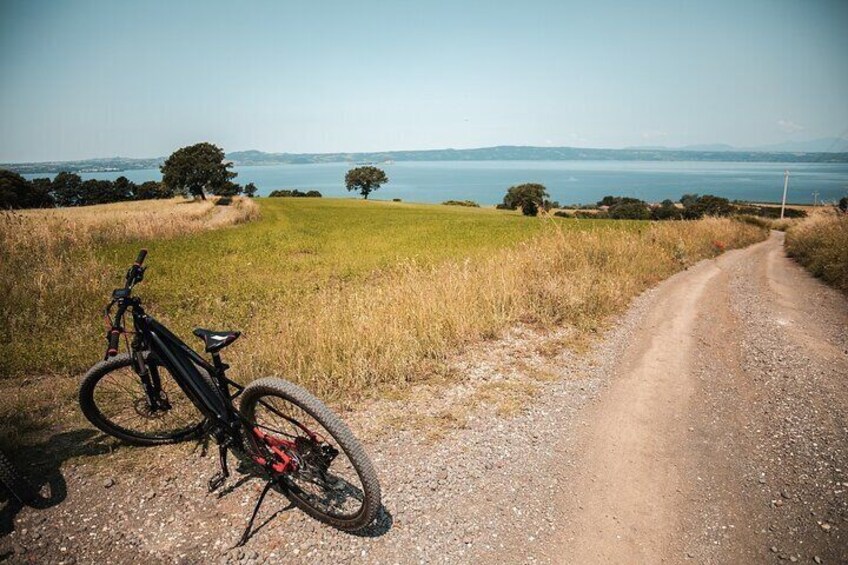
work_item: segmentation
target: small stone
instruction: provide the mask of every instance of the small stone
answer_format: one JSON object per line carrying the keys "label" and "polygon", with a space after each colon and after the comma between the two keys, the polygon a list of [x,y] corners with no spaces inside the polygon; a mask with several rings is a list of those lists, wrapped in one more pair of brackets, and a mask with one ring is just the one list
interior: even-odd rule
{"label": "small stone", "polygon": [[154,491],[150,491],[145,495],[145,499],[148,500],[150,500],[154,498],[156,496],[156,492]]}
{"label": "small stone", "polygon": [[825,531],[825,532],[829,532],[831,530],[831,526],[830,524],[825,522],[821,524],[821,529]]}
{"label": "small stone", "polygon": [[779,499],[778,499],[774,501],[774,506],[779,507],[783,506],[783,500]]}
{"label": "small stone", "polygon": [[775,546],[771,546],[770,550],[772,551],[770,552],[776,553],[778,552],[778,548]]}
{"label": "small stone", "polygon": [[798,561],[797,557],[793,555],[794,556],[790,556],[789,560],[793,563]]}
{"label": "small stone", "polygon": [[114,486],[115,482],[113,478],[107,478],[103,483],[103,487],[108,489]]}
{"label": "small stone", "polygon": [[758,480],[759,484],[766,484],[766,480],[765,477],[760,477]]}
{"label": "small stone", "polygon": [[784,490],[780,492],[782,498],[786,499],[790,499],[790,495],[789,494],[786,490]]}
{"label": "small stone", "polygon": [[822,563],[822,559],[818,556],[814,556],[814,559],[815,563],[820,564]]}

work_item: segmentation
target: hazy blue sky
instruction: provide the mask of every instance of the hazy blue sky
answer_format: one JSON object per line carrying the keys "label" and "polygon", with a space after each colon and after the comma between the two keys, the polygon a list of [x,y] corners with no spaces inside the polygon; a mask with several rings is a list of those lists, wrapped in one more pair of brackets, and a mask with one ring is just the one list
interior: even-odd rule
{"label": "hazy blue sky", "polygon": [[151,1],[51,2],[0,0],[0,124],[0,161],[71,159],[104,156],[153,157],[198,140],[211,140],[229,151],[255,148],[267,151],[315,152],[462,147],[515,144],[609,147],[723,142],[741,146],[841,135],[848,126],[848,1],[673,1],[619,2],[593,1],[450,2],[213,2]]}

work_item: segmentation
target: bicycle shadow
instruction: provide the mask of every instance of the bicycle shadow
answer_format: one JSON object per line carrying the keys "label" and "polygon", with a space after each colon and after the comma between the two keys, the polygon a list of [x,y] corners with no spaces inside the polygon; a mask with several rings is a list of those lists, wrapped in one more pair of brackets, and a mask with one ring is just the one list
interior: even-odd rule
{"label": "bicycle shadow", "polygon": [[81,456],[106,454],[115,450],[115,443],[109,443],[109,438],[92,430],[81,429],[72,431],[56,433],[43,442],[27,445],[23,448],[5,451],[6,455],[38,492],[38,497],[24,505],[4,489],[0,490],[0,538],[9,534],[15,529],[15,519],[25,506],[38,510],[43,510],[61,503],[67,498],[67,485],[61,470],[62,465],[69,459]]}
{"label": "bicycle shadow", "polygon": [[[269,488],[286,499],[287,503],[283,508],[277,509],[257,526],[253,526],[253,519],[249,520],[243,539],[236,545],[245,545],[260,531],[266,527],[276,518],[283,513],[298,509],[287,493],[287,487],[275,481]],[[251,480],[269,480],[264,474],[264,470],[248,458],[238,457],[237,471],[243,475],[236,482],[224,488],[219,492],[218,497],[222,498],[234,492]],[[361,530],[353,532],[339,531],[357,537],[378,538],[385,534],[392,528],[394,521],[392,514],[382,503],[377,516],[372,524]],[[257,501],[258,504],[265,495],[263,493]],[[326,524],[324,527],[333,527]]]}

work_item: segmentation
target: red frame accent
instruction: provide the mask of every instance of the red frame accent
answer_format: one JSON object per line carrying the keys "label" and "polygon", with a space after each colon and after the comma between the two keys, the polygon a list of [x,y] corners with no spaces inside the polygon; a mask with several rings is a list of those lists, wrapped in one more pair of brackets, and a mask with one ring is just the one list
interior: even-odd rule
{"label": "red frame accent", "polygon": [[269,461],[264,457],[257,455],[251,457],[258,464],[264,467],[269,466],[274,472],[282,474],[295,470],[297,466],[296,461],[280,448],[286,448],[292,450],[296,450],[296,446],[294,442],[289,441],[278,438],[264,432],[257,427],[252,427],[252,434],[260,441],[265,444],[274,456],[275,461]]}

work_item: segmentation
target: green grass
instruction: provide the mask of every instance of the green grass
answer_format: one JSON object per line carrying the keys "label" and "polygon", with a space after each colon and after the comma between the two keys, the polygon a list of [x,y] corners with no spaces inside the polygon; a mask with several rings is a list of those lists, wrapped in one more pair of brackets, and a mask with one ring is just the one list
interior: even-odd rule
{"label": "green grass", "polygon": [[[298,307],[309,294],[342,286],[363,284],[403,264],[433,265],[448,260],[480,257],[530,238],[542,229],[545,222],[512,212],[390,202],[333,199],[259,198],[262,216],[259,221],[232,228],[156,242],[148,241],[111,245],[102,249],[99,256],[114,270],[116,283],[142,244],[149,249],[147,278],[137,289],[155,315],[185,334],[193,327],[202,325],[238,329],[250,328],[253,318],[272,303],[278,316]],[[555,220],[559,224],[580,230],[595,229],[612,225],[626,229],[640,225],[636,222]]]}

